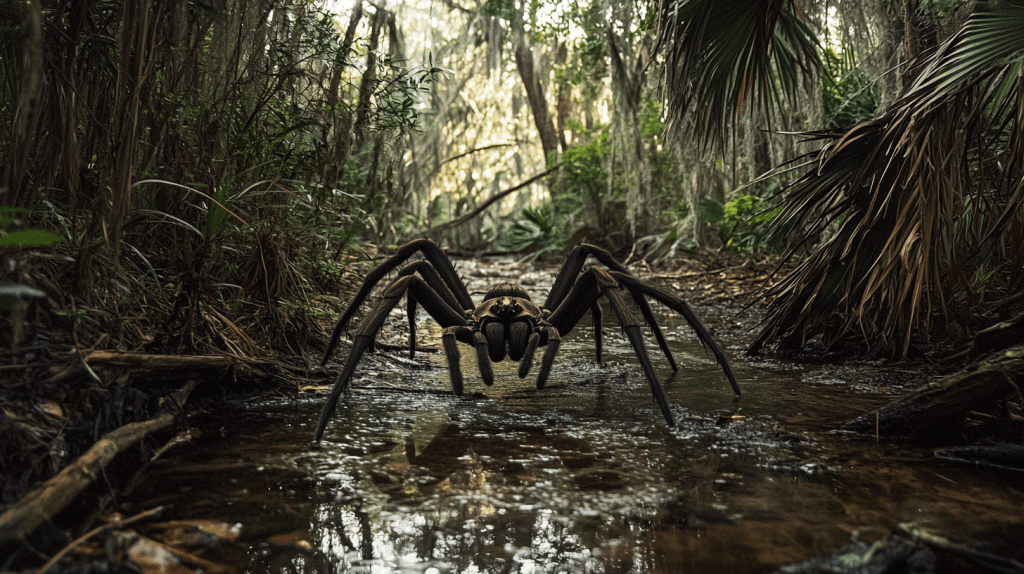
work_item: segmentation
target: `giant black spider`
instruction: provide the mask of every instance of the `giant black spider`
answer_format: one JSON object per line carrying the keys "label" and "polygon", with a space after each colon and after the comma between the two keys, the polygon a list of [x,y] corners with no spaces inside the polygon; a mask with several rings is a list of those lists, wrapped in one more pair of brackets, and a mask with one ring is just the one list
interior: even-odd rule
{"label": "giant black spider", "polygon": [[[506,357],[519,362],[518,376],[522,379],[529,373],[536,348],[546,346],[537,380],[537,388],[542,389],[545,385],[563,334],[568,334],[588,311],[593,315],[598,364],[602,353],[601,310],[598,299],[603,295],[607,298],[634,350],[669,427],[675,426],[666,395],[655,373],[641,334],[642,326],[619,292],[622,287],[630,294],[674,370],[678,368],[648,301],[651,297],[682,315],[705,346],[710,348],[738,396],[740,389],[724,353],[684,300],[668,290],[636,278],[606,250],[590,244],[580,244],[569,253],[542,307],[533,303],[523,287],[510,283],[499,284],[488,290],[482,303],[476,306],[450,260],[432,240],[424,238],[412,241],[400,247],[396,254],[373,268],[335,327],[322,361],[325,365],[349,321],[377,283],[400,264],[418,251],[425,257],[405,266],[385,290],[381,301],[363,321],[355,333],[353,347],[323,409],[315,436],[319,441],[335,409],[338,398],[345,389],[364,352],[369,349],[389,313],[404,295],[408,301],[410,357],[415,353],[415,314],[418,303],[443,327],[442,343],[447,359],[452,387],[456,396],[463,393],[463,381],[457,342],[475,346],[481,378],[488,387],[493,383],[492,361],[503,361]],[[591,267],[582,269],[589,255],[608,268]]]}

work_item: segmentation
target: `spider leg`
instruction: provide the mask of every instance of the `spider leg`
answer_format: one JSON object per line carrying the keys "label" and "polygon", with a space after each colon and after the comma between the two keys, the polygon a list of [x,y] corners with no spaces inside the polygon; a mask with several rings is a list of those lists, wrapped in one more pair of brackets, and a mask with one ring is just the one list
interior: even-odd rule
{"label": "spider leg", "polygon": [[410,263],[401,269],[397,275],[402,276],[411,275],[419,271],[421,277],[425,280],[432,290],[440,296],[450,308],[455,309],[465,308],[458,302],[449,285],[443,280],[436,267],[426,260],[418,260]]}
{"label": "spider leg", "polygon": [[637,306],[640,310],[648,327],[652,332],[657,342],[659,347],[669,362],[671,367],[674,371],[678,371],[678,367],[667,341],[658,323],[655,318],[650,304],[646,297],[641,293],[628,289],[632,298]]}
{"label": "spider leg", "polygon": [[[406,276],[418,272],[432,290],[452,309],[458,309],[459,305],[448,286],[443,281],[431,263],[424,260],[418,260],[407,265],[399,271],[399,276]],[[416,334],[415,315],[417,303],[414,297],[407,297],[407,312],[409,324],[409,344],[410,358],[415,357],[415,338]],[[329,353],[325,353],[325,360]],[[332,339],[333,344],[337,339]]]}
{"label": "spider leg", "polygon": [[[545,302],[544,308],[553,310],[562,304],[568,296],[588,257],[592,256],[605,266],[616,272],[632,276],[628,269],[616,260],[607,250],[591,244],[581,243],[572,249],[568,255]],[[678,370],[677,364],[663,333],[655,319],[650,304],[642,294],[631,291],[632,298],[641,311],[647,324],[653,333],[660,348],[674,370]],[[599,336],[596,341],[599,355],[601,342]],[[600,319],[595,316],[595,323]]]}
{"label": "spider leg", "polygon": [[642,281],[631,274],[612,271],[610,274],[624,287],[636,296],[636,294],[651,297],[683,316],[705,347],[710,349],[729,380],[734,391],[738,397],[741,393],[737,380],[723,351],[703,324],[684,300],[672,292],[659,286]]}
{"label": "spider leg", "polygon": [[547,335],[547,339],[545,352],[542,358],[541,366],[536,383],[538,389],[543,389],[546,385],[547,380],[556,356],[559,349],[561,340],[559,332],[556,328],[549,326],[540,326],[541,330]]}
{"label": "spider leg", "polygon": [[531,368],[534,355],[541,338],[540,333],[536,332],[531,334],[528,340],[519,364],[518,375],[520,379],[524,378],[528,375]]}
{"label": "spider leg", "polygon": [[603,314],[600,305],[595,302],[591,307],[591,312],[593,323],[595,341],[596,363],[600,365],[602,362],[603,340],[602,323],[603,325]]}
{"label": "spider leg", "polygon": [[[435,288],[444,298],[445,290],[458,304],[452,308],[471,312],[474,308],[471,297],[447,255],[430,239],[423,238],[408,242],[397,249],[396,254],[377,265],[367,275],[365,280],[334,328],[321,364],[326,364],[327,359],[333,351],[342,332],[378,282],[419,250],[435,270],[441,283],[447,286],[446,290]],[[423,269],[417,267],[409,272]],[[428,282],[434,281],[431,277]],[[452,302],[448,301],[450,307]]]}
{"label": "spider leg", "polygon": [[365,317],[355,334],[352,349],[341,372],[336,379],[322,412],[315,436],[315,441],[319,442],[326,427],[336,408],[338,398],[347,388],[350,379],[358,363],[365,352],[371,345],[390,312],[407,292],[409,297],[416,299],[441,326],[447,328],[466,325],[466,320],[459,312],[450,308],[439,295],[432,291],[426,281],[415,275],[409,275],[398,278],[389,285],[377,307]]}
{"label": "spider leg", "polygon": [[567,297],[563,297],[563,302],[548,315],[547,322],[555,328],[560,335],[568,335],[589,309],[593,314],[593,308],[597,306],[597,302],[601,294],[592,268],[586,272],[579,275]]}
{"label": "spider leg", "polygon": [[561,305],[574,287],[577,279],[582,270],[588,256],[588,252],[583,246],[587,244],[579,244],[570,251],[551,288],[543,306],[544,309],[555,310]]}
{"label": "spider leg", "polygon": [[415,317],[417,305],[416,298],[407,296],[407,313],[409,328],[409,335],[408,339],[409,345],[409,355],[410,359],[415,358],[416,344],[416,326]]}
{"label": "spider leg", "polygon": [[562,304],[574,286],[577,278],[582,271],[588,256],[593,256],[601,263],[613,271],[630,274],[629,270],[615,259],[607,250],[592,244],[582,243],[574,247],[566,257],[566,260],[555,281],[544,304],[544,308],[553,310]]}
{"label": "spider leg", "polygon": [[627,336],[641,365],[651,387],[652,393],[663,413],[669,426],[675,426],[674,419],[668,404],[668,400],[664,390],[658,379],[646,350],[642,335],[642,326],[617,290],[618,285],[608,272],[598,269],[594,269],[598,277],[597,282],[602,292],[606,296],[618,318],[624,332]]}
{"label": "spider leg", "polygon": [[488,339],[483,333],[476,331],[473,335],[473,344],[476,350],[478,365],[483,382],[488,386],[493,386],[494,378],[492,367]]}
{"label": "spider leg", "polygon": [[647,297],[652,297],[682,315],[694,330],[706,348],[710,348],[727,377],[736,395],[740,395],[739,385],[724,353],[698,318],[684,301],[674,293],[652,284],[642,281],[631,273],[606,250],[597,246],[583,243],[574,248],[567,257],[566,261],[549,295],[545,308],[552,309],[562,305],[574,287],[572,281],[579,275],[588,256],[592,256],[609,269],[611,274],[618,283],[627,288],[657,340],[659,346],[674,369],[678,369],[663,333],[654,317]]}
{"label": "spider leg", "polygon": [[642,327],[631,310],[617,290],[618,284],[610,272],[597,268],[591,268],[581,273],[562,304],[549,316],[548,320],[555,330],[563,334],[568,333],[582,317],[587,309],[595,305],[598,298],[603,295],[607,298],[633,348],[651,388],[653,395],[670,426],[674,426],[674,418],[669,407],[667,396],[657,377],[642,338]]}
{"label": "spider leg", "polygon": [[448,364],[450,380],[454,395],[461,396],[464,388],[461,367],[461,355],[458,349],[457,341],[467,339],[472,340],[473,334],[473,330],[466,326],[452,326],[445,329],[442,335],[442,343]]}

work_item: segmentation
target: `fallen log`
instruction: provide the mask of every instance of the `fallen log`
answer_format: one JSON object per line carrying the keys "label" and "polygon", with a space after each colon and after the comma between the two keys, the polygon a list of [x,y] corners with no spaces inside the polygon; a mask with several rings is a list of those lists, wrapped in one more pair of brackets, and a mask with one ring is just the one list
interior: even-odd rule
{"label": "fallen log", "polygon": [[164,414],[148,421],[127,424],[106,434],[86,452],[42,485],[23,497],[13,506],[0,516],[0,549],[4,548],[26,538],[40,525],[54,517],[100,476],[100,471],[108,465],[120,452],[142,440],[148,434],[170,426],[174,421],[172,414]]}
{"label": "fallen log", "polygon": [[160,355],[112,351],[90,351],[83,356],[83,361],[91,366],[104,366],[150,370],[171,370],[195,373],[232,369],[240,376],[248,378],[262,377],[267,365],[258,361],[237,356],[200,356],[178,355]]}
{"label": "fallen log", "polygon": [[991,355],[963,369],[874,411],[863,415],[839,428],[836,432],[892,439],[906,439],[916,442],[938,442],[954,438],[961,428],[957,422],[970,411],[985,407],[994,401],[1012,394],[1022,398],[1019,382],[1024,375],[1024,345],[1017,345]]}
{"label": "fallen log", "polygon": [[214,375],[232,370],[237,378],[248,379],[263,379],[269,370],[270,363],[237,356],[210,356],[164,355],[115,351],[89,351],[76,356],[71,364],[42,383],[48,385],[59,383],[81,376],[95,368],[115,368],[133,371],[146,371],[177,379]]}

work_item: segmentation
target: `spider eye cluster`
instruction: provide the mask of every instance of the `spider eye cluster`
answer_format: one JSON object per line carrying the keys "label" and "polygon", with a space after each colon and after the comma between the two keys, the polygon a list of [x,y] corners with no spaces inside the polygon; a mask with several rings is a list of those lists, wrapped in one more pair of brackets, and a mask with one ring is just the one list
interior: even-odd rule
{"label": "spider eye cluster", "polygon": [[513,319],[521,313],[523,309],[521,304],[515,298],[502,298],[498,303],[491,307],[491,312],[500,319],[505,320]]}

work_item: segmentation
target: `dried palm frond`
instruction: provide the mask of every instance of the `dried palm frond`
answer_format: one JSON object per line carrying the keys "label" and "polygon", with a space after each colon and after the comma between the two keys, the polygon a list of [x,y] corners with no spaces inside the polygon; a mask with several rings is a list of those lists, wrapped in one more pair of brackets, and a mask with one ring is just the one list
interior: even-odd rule
{"label": "dried palm frond", "polygon": [[796,249],[813,241],[834,225],[839,230],[796,269],[764,294],[771,302],[761,331],[750,349],[755,352],[765,343],[776,339],[786,346],[799,346],[819,333],[829,345],[850,334],[860,334],[867,346],[899,356],[907,354],[912,337],[959,337],[969,332],[969,317],[985,303],[987,281],[998,279],[997,291],[1020,289],[1023,282],[1020,249],[1024,228],[1024,83],[1021,55],[1024,50],[1024,1],[979,6],[956,33],[919,64],[922,71],[913,84],[883,115],[856,125],[848,131],[806,134],[828,142],[819,150],[793,161],[807,172],[786,191],[778,227],[794,230]]}

